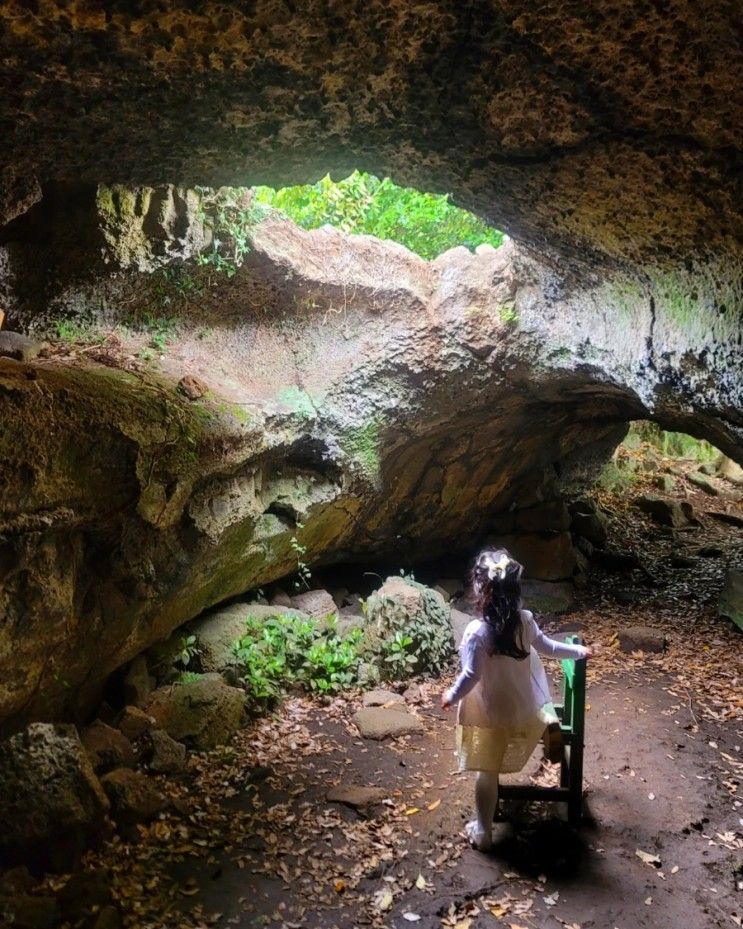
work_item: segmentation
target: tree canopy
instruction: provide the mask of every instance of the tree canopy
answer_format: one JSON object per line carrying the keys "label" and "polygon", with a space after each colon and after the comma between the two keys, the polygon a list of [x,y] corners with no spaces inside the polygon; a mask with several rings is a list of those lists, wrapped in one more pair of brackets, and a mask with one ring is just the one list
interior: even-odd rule
{"label": "tree canopy", "polygon": [[433,259],[448,249],[462,245],[472,249],[485,242],[496,248],[503,243],[504,234],[473,214],[454,205],[447,195],[436,195],[398,186],[388,178],[381,179],[366,173],[355,171],[348,178],[334,183],[327,175],[315,184],[290,187],[276,190],[266,187],[255,187],[255,201],[282,211],[301,227],[309,229],[328,224],[335,226],[350,234],[367,234],[401,243],[425,259]]}

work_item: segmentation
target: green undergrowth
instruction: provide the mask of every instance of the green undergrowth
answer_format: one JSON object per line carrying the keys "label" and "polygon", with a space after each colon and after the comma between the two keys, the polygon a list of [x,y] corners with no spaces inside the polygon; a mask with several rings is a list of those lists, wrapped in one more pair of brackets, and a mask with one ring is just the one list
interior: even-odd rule
{"label": "green undergrowth", "polygon": [[327,224],[334,226],[349,234],[366,234],[400,243],[423,258],[429,260],[456,246],[464,246],[473,249],[483,243],[498,248],[503,242],[503,233],[473,214],[454,205],[448,195],[437,195],[395,185],[389,178],[381,178],[355,170],[350,176],[335,183],[327,175],[315,184],[290,187],[277,190],[266,187],[255,187],[255,206],[271,207],[284,213],[302,228],[311,229]]}
{"label": "green undergrowth", "polygon": [[267,618],[246,617],[245,633],[234,646],[234,651],[238,673],[247,693],[248,701],[255,710],[275,702],[286,688],[297,686],[307,691],[325,694],[334,694],[356,683],[361,656],[360,645],[363,634],[359,628],[341,632],[334,617],[330,616],[317,620],[278,614]]}

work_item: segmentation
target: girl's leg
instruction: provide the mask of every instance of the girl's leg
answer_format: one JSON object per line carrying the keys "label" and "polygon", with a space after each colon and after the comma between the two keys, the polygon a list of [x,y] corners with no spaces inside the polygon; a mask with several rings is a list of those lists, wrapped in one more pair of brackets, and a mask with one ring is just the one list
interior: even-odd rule
{"label": "girl's leg", "polygon": [[498,799],[498,773],[489,771],[478,771],[475,786],[475,793],[476,821],[468,825],[467,831],[470,838],[477,849],[481,851],[488,851],[492,844],[492,826]]}

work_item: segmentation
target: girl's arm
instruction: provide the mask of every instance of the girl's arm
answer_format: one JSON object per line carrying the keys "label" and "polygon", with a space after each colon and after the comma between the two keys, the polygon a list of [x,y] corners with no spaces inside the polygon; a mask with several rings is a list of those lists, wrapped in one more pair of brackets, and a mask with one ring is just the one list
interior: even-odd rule
{"label": "girl's arm", "polygon": [[462,668],[452,687],[444,694],[442,702],[444,706],[449,706],[462,700],[475,686],[481,677],[483,672],[485,655],[485,648],[477,636],[470,636],[463,646],[462,655]]}
{"label": "girl's arm", "polygon": [[590,649],[582,645],[560,642],[547,636],[537,627],[535,636],[532,642],[533,646],[538,653],[545,656],[560,659],[581,659],[589,657],[590,653]]}

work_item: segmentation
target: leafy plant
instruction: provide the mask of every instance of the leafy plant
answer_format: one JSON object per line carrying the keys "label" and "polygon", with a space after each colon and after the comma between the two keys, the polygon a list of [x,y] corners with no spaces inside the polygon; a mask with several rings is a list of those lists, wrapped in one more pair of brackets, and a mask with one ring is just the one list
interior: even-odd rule
{"label": "leafy plant", "polygon": [[199,681],[204,676],[196,672],[186,670],[181,672],[176,679],[175,683],[178,684],[185,685]]}
{"label": "leafy plant", "polygon": [[400,598],[377,591],[368,598],[365,605],[365,613],[375,625],[376,636],[370,647],[378,656],[382,676],[388,679],[407,675],[412,671],[438,672],[446,665],[453,651],[453,642],[450,615],[434,591],[403,575],[405,583],[418,591],[418,598]]}
{"label": "leafy plant", "polygon": [[273,703],[286,687],[296,684],[307,690],[323,693],[334,693],[354,683],[359,662],[359,646],[362,636],[361,630],[353,630],[343,636],[338,632],[336,624],[329,619],[304,620],[278,613],[274,616],[263,618],[246,616],[246,633],[234,646],[235,657],[249,699],[257,706]]}
{"label": "leafy plant", "polygon": [[224,187],[214,191],[202,187],[202,219],[212,232],[211,248],[198,257],[198,263],[210,266],[232,279],[251,249],[251,237],[253,228],[267,213],[266,207],[255,200],[253,191],[249,188],[239,187],[232,188]]}
{"label": "leafy plant", "polygon": [[188,635],[182,637],[179,643],[179,652],[175,660],[175,664],[179,664],[186,669],[198,652],[197,640],[195,635]]}
{"label": "leafy plant", "polygon": [[[303,585],[306,590],[310,590],[311,573],[310,569],[304,560],[307,551],[307,547],[301,543],[295,534],[290,540],[290,544],[297,558],[297,579],[294,583],[294,586],[298,591]],[[304,524],[297,521],[296,526],[297,530],[304,529]]]}
{"label": "leafy plant", "polygon": [[326,224],[333,225],[350,234],[366,234],[399,242],[426,259],[432,259],[448,249],[460,245],[473,249],[484,243],[497,248],[503,241],[503,233],[489,226],[478,217],[454,205],[448,195],[436,195],[398,186],[388,178],[381,179],[363,172],[355,171],[347,178],[335,183],[327,176],[312,185],[290,187],[277,190],[266,187],[255,187],[255,202],[281,210],[303,228],[310,229]]}

